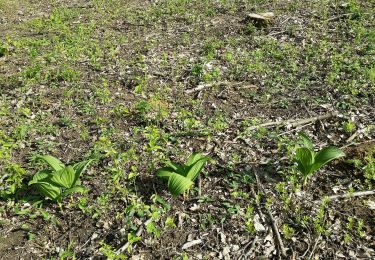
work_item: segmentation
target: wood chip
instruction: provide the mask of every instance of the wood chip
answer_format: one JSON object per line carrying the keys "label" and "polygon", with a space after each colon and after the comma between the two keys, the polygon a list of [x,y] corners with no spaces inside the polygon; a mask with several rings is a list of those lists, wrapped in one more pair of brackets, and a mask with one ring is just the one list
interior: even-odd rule
{"label": "wood chip", "polygon": [[263,13],[255,14],[257,13],[251,13],[247,15],[247,18],[251,20],[260,20],[267,21],[271,19],[275,16],[273,12],[267,12]]}
{"label": "wood chip", "polygon": [[196,239],[198,240],[194,240],[186,243],[182,246],[182,250],[184,250],[194,246],[202,243],[203,241],[200,239]]}

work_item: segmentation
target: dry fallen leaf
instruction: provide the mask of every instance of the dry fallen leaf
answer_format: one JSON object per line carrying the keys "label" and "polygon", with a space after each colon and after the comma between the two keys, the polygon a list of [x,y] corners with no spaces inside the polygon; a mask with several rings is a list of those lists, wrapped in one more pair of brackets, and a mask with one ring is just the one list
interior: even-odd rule
{"label": "dry fallen leaf", "polygon": [[367,205],[371,210],[375,210],[375,202],[371,200],[368,200],[366,204],[367,204]]}
{"label": "dry fallen leaf", "polygon": [[196,239],[198,240],[194,240],[186,243],[182,246],[182,250],[184,250],[194,246],[202,243],[202,240],[200,239]]}
{"label": "dry fallen leaf", "polygon": [[260,221],[260,217],[257,213],[254,217],[253,222],[254,220],[254,227],[257,232],[261,232],[265,231],[265,229],[264,225],[262,225]]}

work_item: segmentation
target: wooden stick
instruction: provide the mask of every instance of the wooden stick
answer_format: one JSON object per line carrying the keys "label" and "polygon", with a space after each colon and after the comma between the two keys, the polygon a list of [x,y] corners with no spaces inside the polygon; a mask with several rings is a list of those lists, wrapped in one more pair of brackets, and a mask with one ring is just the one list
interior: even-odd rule
{"label": "wooden stick", "polygon": [[[279,245],[279,248],[282,256],[285,258],[287,257],[286,250],[283,243],[277,224],[272,214],[271,210],[267,207],[266,208],[268,216],[271,221],[272,227],[273,232]],[[256,180],[261,190],[263,190],[263,187],[261,182],[257,174],[257,172],[255,169],[255,167],[253,167],[254,174],[256,178]]]}
{"label": "wooden stick", "polygon": [[283,132],[277,135],[280,136],[296,131],[297,131],[303,128],[312,124],[314,123],[312,122],[301,126],[299,126],[293,129]]}
{"label": "wooden stick", "polygon": [[328,22],[340,19],[346,17],[353,15],[353,13],[346,13],[341,15],[340,15],[330,18],[326,20]]}
{"label": "wooden stick", "polygon": [[360,142],[361,143],[352,142],[341,147],[340,148],[340,149],[344,149],[351,146],[357,146],[362,145],[366,143],[370,143],[375,142],[375,140],[366,140],[368,141]]}
{"label": "wooden stick", "polygon": [[186,90],[186,93],[189,94],[203,90],[205,88],[214,86],[229,85],[239,85],[244,83],[242,82],[236,82],[220,81],[222,82],[217,82],[205,84],[201,84],[194,88]]}
{"label": "wooden stick", "polygon": [[282,125],[290,125],[291,127],[295,127],[303,125],[320,120],[329,119],[327,118],[333,117],[338,115],[338,113],[337,112],[333,112],[327,114],[313,117],[302,119],[292,119],[277,121],[268,122],[255,126],[248,128],[251,130],[258,129],[256,128],[262,127],[266,127]]}
{"label": "wooden stick", "polygon": [[355,133],[351,135],[346,141],[347,143],[351,143],[358,135],[361,131],[361,129],[359,129],[355,132],[353,132]]}
{"label": "wooden stick", "polygon": [[201,90],[202,90],[207,87],[211,87],[213,85],[211,84],[201,84],[203,85],[199,85],[196,87],[195,88],[186,90],[186,93],[190,94],[196,92],[200,91]]}
{"label": "wooden stick", "polygon": [[[374,195],[375,194],[375,190],[370,190],[368,191],[362,191],[350,193],[350,192],[348,193],[336,195],[331,195],[333,196],[324,197],[330,200],[334,200],[338,199],[347,198],[357,197],[364,196]],[[321,200],[316,200],[313,202],[321,202]]]}
{"label": "wooden stick", "polygon": [[308,258],[308,259],[312,259],[314,253],[316,249],[318,243],[321,237],[321,235],[319,235],[315,242],[311,252]]}
{"label": "wooden stick", "polygon": [[244,259],[254,258],[251,256],[253,255],[253,251],[255,250],[256,243],[258,240],[259,239],[258,236],[255,236],[254,240],[252,241],[251,246],[247,253],[244,255]]}

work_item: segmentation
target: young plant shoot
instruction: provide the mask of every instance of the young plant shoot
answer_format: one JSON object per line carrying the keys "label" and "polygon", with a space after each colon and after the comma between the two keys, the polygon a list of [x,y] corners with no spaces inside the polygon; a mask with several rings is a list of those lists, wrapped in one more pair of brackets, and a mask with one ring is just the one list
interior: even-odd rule
{"label": "young plant shoot", "polygon": [[79,177],[83,172],[86,168],[93,160],[88,160],[84,161],[71,165],[66,166],[58,159],[52,156],[46,155],[44,156],[37,156],[36,160],[40,160],[46,163],[50,166],[50,169],[45,169],[38,172],[34,175],[32,180],[29,182],[29,186],[35,187],[38,191],[40,193],[46,197],[58,202],[61,202],[62,198],[70,194],[76,192],[80,192],[82,193],[88,190],[86,188],[80,185]]}
{"label": "young plant shoot", "polygon": [[297,164],[297,169],[301,172],[303,180],[303,185],[307,185],[307,180],[311,175],[322,167],[322,166],[335,159],[345,156],[345,153],[339,149],[335,147],[326,147],[317,152],[314,151],[313,144],[309,137],[303,133],[298,133],[301,137],[303,142],[303,146],[296,149],[296,153],[294,159]]}
{"label": "young plant shoot", "polygon": [[200,153],[193,153],[188,159],[186,163],[182,165],[172,162],[166,162],[167,167],[162,168],[158,170],[157,175],[160,178],[168,180],[168,189],[173,196],[177,196],[182,194],[191,188],[194,183],[195,179],[199,176],[205,164],[210,158]]}

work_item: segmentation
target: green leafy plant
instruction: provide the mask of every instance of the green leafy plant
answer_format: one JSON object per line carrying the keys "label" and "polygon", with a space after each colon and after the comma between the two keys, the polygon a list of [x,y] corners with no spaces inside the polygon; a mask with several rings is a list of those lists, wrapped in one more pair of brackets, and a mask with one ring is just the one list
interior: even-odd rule
{"label": "green leafy plant", "polygon": [[182,165],[177,163],[171,162],[166,162],[167,167],[162,168],[158,170],[157,175],[159,177],[168,180],[168,188],[173,196],[177,196],[182,194],[188,190],[193,185],[195,180],[199,175],[203,168],[205,164],[210,158],[200,153],[194,153],[188,158],[187,163]]}
{"label": "green leafy plant", "polygon": [[306,185],[308,178],[316,171],[329,162],[335,159],[345,156],[345,153],[339,149],[335,147],[326,147],[317,152],[314,151],[313,144],[311,140],[303,133],[298,134],[301,136],[303,142],[303,146],[297,148],[294,160],[297,162],[297,167],[303,176],[303,185]]}
{"label": "green leafy plant", "polygon": [[37,156],[35,160],[40,160],[48,164],[51,169],[45,169],[38,172],[34,175],[32,180],[29,182],[29,186],[35,187],[41,194],[57,202],[61,202],[62,198],[70,194],[76,192],[80,192],[82,193],[88,190],[86,188],[80,185],[79,177],[86,168],[93,160],[88,160],[84,161],[71,165],[66,166],[58,159],[52,156],[46,155],[44,156]]}

